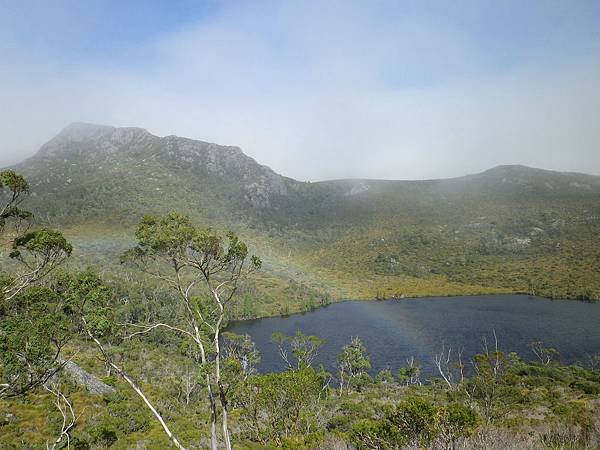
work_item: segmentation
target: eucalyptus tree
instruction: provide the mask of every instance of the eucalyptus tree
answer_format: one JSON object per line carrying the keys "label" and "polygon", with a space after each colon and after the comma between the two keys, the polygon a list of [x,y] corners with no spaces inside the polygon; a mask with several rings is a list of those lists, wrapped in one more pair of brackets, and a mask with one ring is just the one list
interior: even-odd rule
{"label": "eucalyptus tree", "polygon": [[340,384],[340,395],[343,391],[344,385],[348,388],[357,380],[364,376],[371,368],[370,359],[362,342],[357,336],[351,339],[350,343],[343,347],[341,352],[337,357],[337,365],[339,370]]}
{"label": "eucalyptus tree", "polygon": [[3,241],[3,246],[11,246],[9,256],[15,262],[10,271],[0,270],[0,398],[21,395],[45,383],[62,367],[60,353],[72,335],[72,328],[63,312],[61,300],[50,289],[35,286],[68,258],[72,251],[72,246],[60,232],[45,228],[23,232],[23,223],[28,231],[33,215],[19,207],[30,192],[28,182],[20,175],[11,170],[0,171],[0,231],[4,231],[9,220],[15,223],[16,238]]}
{"label": "eucalyptus tree", "polygon": [[225,332],[223,335],[223,343],[225,350],[225,355],[230,361],[238,363],[242,381],[246,381],[250,375],[254,375],[257,371],[256,366],[260,361],[261,357],[259,352],[256,348],[255,344],[251,339],[249,335],[240,335],[230,332]]}
{"label": "eucalyptus tree", "polygon": [[137,245],[123,255],[122,261],[132,263],[141,271],[160,280],[175,291],[177,300],[182,308],[184,318],[181,323],[158,322],[147,324],[128,324],[136,330],[129,337],[137,336],[159,329],[169,330],[189,340],[198,350],[201,369],[205,382],[211,414],[210,436],[212,449],[217,449],[217,422],[219,414],[216,398],[218,396],[221,409],[220,413],[222,433],[225,447],[230,450],[231,444],[228,420],[229,404],[222,377],[222,354],[220,338],[227,321],[229,311],[239,282],[261,266],[261,260],[255,256],[250,256],[246,244],[231,232],[223,236],[209,228],[200,228],[193,225],[189,217],[176,213],[171,213],[163,217],[147,216],[142,219],[136,231]]}
{"label": "eucalyptus tree", "polygon": [[[172,432],[161,414],[148,398],[139,384],[125,370],[116,360],[113,350],[118,344],[122,343],[122,337],[118,332],[114,303],[115,291],[111,288],[95,273],[89,270],[84,272],[72,273],[63,272],[54,277],[50,285],[53,291],[63,299],[65,312],[80,335],[87,338],[97,346],[100,354],[100,358],[110,369],[118,374],[138,395],[161,425],[165,433],[178,450],[186,450]],[[65,402],[59,409],[65,419]],[[56,406],[60,404],[59,398]],[[66,431],[72,429],[71,425]]]}
{"label": "eucalyptus tree", "polygon": [[421,371],[421,367],[418,362],[417,363],[412,355],[410,358],[407,358],[407,365],[399,369],[397,374],[399,382],[407,386],[416,384],[421,385],[420,377]]}
{"label": "eucalyptus tree", "polygon": [[31,218],[32,214],[19,208],[19,207],[29,194],[30,190],[29,185],[26,179],[12,170],[4,170],[0,172],[0,229],[1,231],[4,227],[8,218],[26,219]]}
{"label": "eucalyptus tree", "polygon": [[248,435],[266,448],[293,448],[290,445],[283,447],[283,441],[297,435],[307,436],[325,425],[325,420],[327,404],[323,400],[328,394],[328,374],[322,371],[316,371],[310,367],[299,368],[292,368],[280,373],[270,373],[251,376],[242,387],[244,394],[240,401],[242,405],[241,413],[244,420],[242,425]]}
{"label": "eucalyptus tree", "polygon": [[[0,231],[4,231],[6,225],[10,220],[16,225],[15,230],[17,234],[12,243],[12,250],[9,256],[19,263],[13,272],[9,274],[3,271],[0,284],[0,294],[4,300],[9,300],[16,296],[27,287],[41,280],[62,263],[72,253],[72,247],[60,232],[44,228],[28,232],[29,227],[34,215],[20,207],[31,191],[29,185],[25,178],[11,170],[2,170],[0,174]],[[23,232],[24,226],[28,231]]]}
{"label": "eucalyptus tree", "polygon": [[21,396],[44,384],[52,378],[63,366],[62,354],[65,346],[74,335],[72,324],[63,312],[64,303],[56,293],[45,287],[34,286],[14,297],[3,302],[0,317],[0,398]]}
{"label": "eucalyptus tree", "polygon": [[552,347],[548,347],[541,341],[535,341],[527,345],[531,351],[540,361],[544,365],[549,365],[558,355],[558,351]]}
{"label": "eucalyptus tree", "polygon": [[[276,332],[272,334],[271,339],[278,347],[279,353],[282,358],[287,365],[289,369],[300,369],[312,366],[320,348],[325,342],[325,340],[313,335],[307,335],[298,330],[294,335],[288,336],[280,332]],[[291,353],[296,362],[293,365],[293,361],[290,357],[288,349],[291,350]]]}
{"label": "eucalyptus tree", "polygon": [[72,246],[60,232],[46,228],[42,228],[37,230],[28,232],[15,239],[9,257],[18,263],[13,273],[4,277],[3,282],[3,295],[6,300],[10,300],[28,287],[42,280],[64,262],[72,254]]}

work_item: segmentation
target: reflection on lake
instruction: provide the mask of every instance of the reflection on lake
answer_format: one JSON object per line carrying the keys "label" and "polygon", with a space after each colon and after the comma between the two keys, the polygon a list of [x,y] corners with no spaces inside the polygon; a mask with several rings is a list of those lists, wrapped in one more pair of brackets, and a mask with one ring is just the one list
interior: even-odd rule
{"label": "reflection on lake", "polygon": [[285,368],[275,345],[270,342],[270,335],[277,330],[289,335],[299,330],[307,334],[316,335],[326,340],[315,363],[324,365],[329,370],[333,370],[336,355],[351,338],[357,336],[363,341],[371,358],[373,372],[388,368],[394,373],[412,356],[422,364],[426,374],[431,374],[433,355],[443,347],[464,348],[463,358],[468,358],[482,350],[484,337],[493,345],[493,331],[497,336],[500,349],[506,352],[514,351],[526,359],[534,358],[527,346],[534,341],[542,341],[547,345],[557,349],[563,362],[585,361],[590,354],[600,353],[600,305],[574,301],[562,301],[514,295],[408,299],[380,301],[349,301],[335,304],[308,313],[232,323],[227,330],[240,334],[249,334],[261,352],[262,360],[258,367],[260,372],[277,371]]}

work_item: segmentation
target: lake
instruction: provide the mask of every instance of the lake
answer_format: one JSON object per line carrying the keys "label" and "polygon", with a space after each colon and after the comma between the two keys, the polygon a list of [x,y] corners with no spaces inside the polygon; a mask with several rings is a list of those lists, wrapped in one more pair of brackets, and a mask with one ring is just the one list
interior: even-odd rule
{"label": "lake", "polygon": [[561,361],[566,363],[585,362],[589,355],[600,353],[600,304],[563,300],[555,300],[519,295],[482,296],[428,298],[374,301],[348,301],[337,303],[306,313],[287,316],[235,322],[228,327],[228,331],[250,335],[260,351],[262,359],[258,367],[260,372],[279,371],[285,368],[274,344],[270,342],[271,333],[279,331],[289,335],[299,330],[305,333],[318,336],[326,340],[319,353],[317,364],[323,364],[330,371],[334,370],[335,357],[343,346],[356,336],[362,340],[370,356],[374,374],[381,369],[390,369],[393,373],[406,364],[406,359],[412,356],[422,364],[424,375],[432,375],[433,357],[443,347],[464,348],[463,361],[482,351],[484,338],[493,348],[495,331],[500,349],[506,352],[516,352],[525,359],[535,358],[527,346],[534,341],[541,341],[559,351]]}

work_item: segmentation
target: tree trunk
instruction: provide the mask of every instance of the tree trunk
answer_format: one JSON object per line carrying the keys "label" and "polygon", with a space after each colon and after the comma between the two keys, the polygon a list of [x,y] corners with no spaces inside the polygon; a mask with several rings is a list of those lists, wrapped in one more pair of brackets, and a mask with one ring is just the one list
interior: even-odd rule
{"label": "tree trunk", "polygon": [[230,437],[228,426],[228,406],[224,390],[220,380],[218,384],[219,388],[219,395],[223,410],[222,413],[222,428],[224,436],[225,445],[227,450],[231,450],[232,447]]}
{"label": "tree trunk", "polygon": [[211,450],[217,450],[217,422],[217,412],[216,403],[215,399],[214,394],[210,380],[210,375],[206,374],[206,380],[208,392],[211,411]]}
{"label": "tree trunk", "polygon": [[215,357],[215,371],[216,381],[219,391],[219,397],[222,409],[222,429],[226,450],[231,450],[231,443],[228,425],[228,405],[225,391],[221,382],[220,361],[220,349],[219,334],[223,316],[222,314],[215,329],[214,342],[216,352]]}
{"label": "tree trunk", "polygon": [[[185,450],[186,449],[173,434],[159,412],[155,408],[143,392],[131,378],[118,366],[111,361],[100,341],[87,329],[87,334],[95,343],[105,358],[110,367],[112,367],[119,376],[125,380],[141,398],[161,425],[165,433],[178,450]],[[84,319],[84,323],[87,328],[87,324]]]}
{"label": "tree trunk", "polygon": [[177,448],[180,450],[186,450],[172,433],[160,414],[149,401],[145,395],[137,385],[123,372],[118,368],[111,363],[111,365],[121,376],[135,391],[139,395],[150,410],[160,423],[164,431],[175,446]]}

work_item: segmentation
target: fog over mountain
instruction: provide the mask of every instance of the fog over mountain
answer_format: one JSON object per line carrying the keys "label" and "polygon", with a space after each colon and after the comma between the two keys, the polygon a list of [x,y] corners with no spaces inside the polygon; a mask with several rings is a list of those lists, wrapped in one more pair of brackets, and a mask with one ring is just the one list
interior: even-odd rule
{"label": "fog over mountain", "polygon": [[16,162],[30,155],[67,123],[81,121],[126,126],[143,126],[156,135],[174,134],[241,147],[251,156],[278,171],[303,181],[353,177],[399,179],[439,178],[474,173],[499,164],[520,164],[551,169],[600,173],[600,127],[596,126],[600,110],[600,8],[597,2],[557,3],[540,2],[516,3],[461,2],[457,5],[444,2],[287,2],[271,0],[256,8],[254,2],[202,2],[175,8],[128,1],[118,18],[97,0],[81,5],[69,2],[6,2],[0,16],[0,59],[7,70],[0,71],[0,136],[0,166]]}
{"label": "fog over mountain", "polygon": [[339,449],[600,449],[600,43],[600,0],[120,0],[0,0],[0,450],[51,449]]}
{"label": "fog over mountain", "polygon": [[[377,296],[461,293],[526,292],[533,290],[552,298],[596,297],[600,291],[598,235],[600,224],[600,176],[543,170],[519,165],[498,166],[480,173],[449,179],[418,181],[396,181],[352,179],[304,183],[277,172],[245,154],[242,149],[175,136],[158,137],[142,128],[73,123],[62,129],[32,157],[13,168],[29,180],[32,195],[23,206],[35,212],[39,222],[68,229],[83,257],[112,258],[129,245],[134,226],[145,214],[164,214],[182,210],[198,223],[223,229],[232,229],[251,241],[265,261],[265,270],[283,281],[291,277],[328,292],[335,298],[370,298]],[[354,282],[358,277],[369,273],[369,281]]]}

